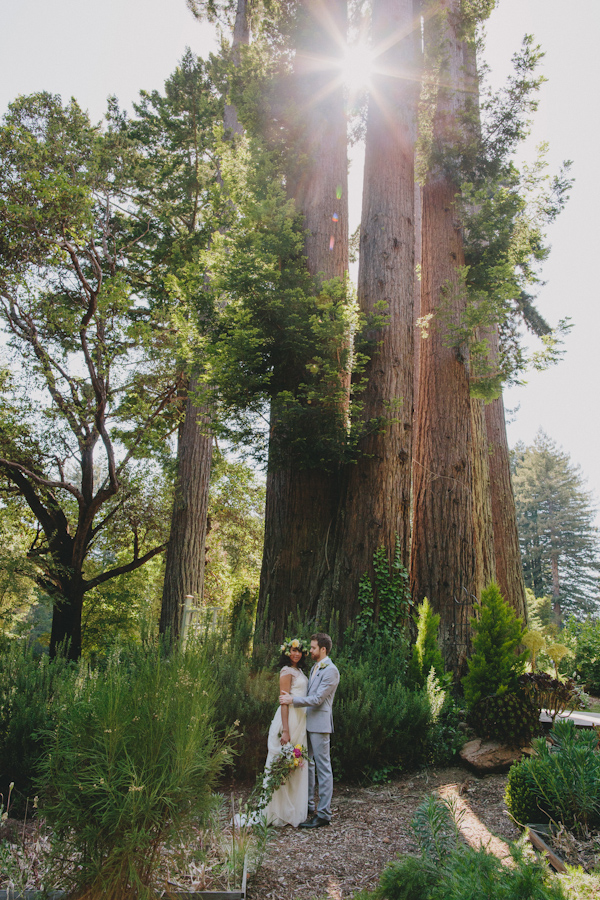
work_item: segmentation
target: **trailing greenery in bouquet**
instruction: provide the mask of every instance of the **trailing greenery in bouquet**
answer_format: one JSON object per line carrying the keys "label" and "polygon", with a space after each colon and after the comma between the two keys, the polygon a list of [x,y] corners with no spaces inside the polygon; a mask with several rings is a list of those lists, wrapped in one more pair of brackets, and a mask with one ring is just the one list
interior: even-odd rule
{"label": "trailing greenery in bouquet", "polygon": [[296,770],[303,767],[308,758],[308,752],[306,747],[300,744],[293,745],[289,743],[282,747],[280,754],[275,758],[267,771],[259,776],[257,783],[248,801],[248,810],[253,813],[260,813],[266,808],[274,794],[281,786],[285,784]]}

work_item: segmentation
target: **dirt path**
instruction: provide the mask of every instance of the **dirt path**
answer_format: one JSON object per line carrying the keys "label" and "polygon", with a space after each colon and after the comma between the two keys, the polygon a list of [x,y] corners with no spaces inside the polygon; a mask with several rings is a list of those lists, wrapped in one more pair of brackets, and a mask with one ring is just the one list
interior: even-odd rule
{"label": "dirt path", "polygon": [[308,832],[287,827],[278,831],[269,845],[263,866],[248,891],[248,900],[346,900],[360,889],[374,887],[384,866],[400,853],[413,852],[417,849],[408,825],[416,808],[427,795],[435,791],[457,797],[457,802],[464,811],[463,826],[466,839],[473,845],[490,844],[490,850],[503,858],[508,851],[505,841],[517,839],[518,831],[506,814],[503,798],[507,776],[497,775],[479,779],[458,767],[403,777],[387,785],[362,788],[335,785],[332,826]]}

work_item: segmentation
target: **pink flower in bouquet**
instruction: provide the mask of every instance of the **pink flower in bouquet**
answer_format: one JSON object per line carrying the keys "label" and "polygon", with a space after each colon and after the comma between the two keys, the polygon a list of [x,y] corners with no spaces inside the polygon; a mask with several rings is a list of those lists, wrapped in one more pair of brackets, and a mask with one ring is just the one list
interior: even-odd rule
{"label": "pink flower in bouquet", "polygon": [[302,748],[300,745],[296,745],[293,752],[295,757],[298,758],[302,756]]}

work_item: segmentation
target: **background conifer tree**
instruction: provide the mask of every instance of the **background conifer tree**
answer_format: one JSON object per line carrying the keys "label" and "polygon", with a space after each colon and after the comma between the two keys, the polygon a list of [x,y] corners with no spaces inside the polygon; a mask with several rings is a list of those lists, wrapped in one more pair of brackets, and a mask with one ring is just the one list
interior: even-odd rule
{"label": "background conifer tree", "polygon": [[518,444],[513,453],[513,476],[519,533],[526,585],[539,597],[551,595],[555,620],[559,625],[564,615],[571,613],[580,618],[598,611],[600,600],[600,542],[592,496],[586,489],[581,471],[559,447],[540,429],[531,447]]}

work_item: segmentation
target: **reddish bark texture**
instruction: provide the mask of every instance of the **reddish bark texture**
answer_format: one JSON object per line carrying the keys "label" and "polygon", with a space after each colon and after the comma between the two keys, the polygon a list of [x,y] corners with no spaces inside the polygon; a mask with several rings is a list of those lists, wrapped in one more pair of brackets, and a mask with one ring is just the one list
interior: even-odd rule
{"label": "reddish bark texture", "polygon": [[[503,398],[501,396],[485,407],[487,437],[488,441],[492,514],[497,582],[505,599],[521,618],[526,622],[527,614],[521,556],[516,518],[515,503],[510,471],[510,463]],[[492,333],[490,341],[492,355],[496,357],[498,350],[498,334],[496,328]]]}
{"label": "reddish bark texture", "polygon": [[[458,672],[463,667],[469,648],[469,620],[472,615],[475,569],[472,494],[472,431],[467,361],[460,350],[447,345],[444,327],[440,319],[421,346],[419,402],[414,459],[414,515],[411,566],[411,587],[414,602],[420,602],[427,596],[434,610],[441,614],[440,641],[447,667]],[[422,315],[438,311],[442,298],[450,304],[454,318],[460,315],[464,301],[456,267],[463,264],[462,238],[454,206],[455,187],[441,179],[427,183],[423,192],[423,254]],[[454,289],[450,295],[449,283]]]}
{"label": "reddish bark texture", "polygon": [[372,573],[373,553],[384,545],[391,563],[398,536],[402,559],[407,567],[410,548],[410,498],[413,398],[414,218],[415,51],[412,0],[375,0],[373,7],[373,46],[388,46],[377,62],[382,73],[373,77],[366,140],[358,293],[361,310],[367,315],[376,311],[378,303],[385,303],[389,324],[372,334],[374,353],[366,369],[367,387],[361,398],[365,423],[385,416],[386,424],[361,440],[359,459],[343,473],[343,491],[336,526],[335,563],[320,604],[320,617],[324,619],[332,609],[339,613],[341,626],[347,625],[357,611],[358,586],[363,573]]}
{"label": "reddish bark texture", "polygon": [[471,398],[471,418],[473,441],[473,523],[475,546],[475,580],[474,592],[479,600],[482,591],[492,580],[496,580],[496,572],[489,461],[489,453],[484,404],[483,400]]}
{"label": "reddish bark texture", "polygon": [[[334,66],[341,56],[341,46],[346,39],[347,9],[345,0],[311,0],[300,9],[295,76],[301,126],[297,141],[298,174],[289,180],[289,190],[305,220],[307,265],[311,274],[328,279],[345,278],[348,266],[347,159],[346,122],[342,82]],[[328,550],[331,531],[334,526],[338,492],[338,478],[317,468],[300,470],[290,466],[277,468],[270,463],[267,478],[264,547],[256,632],[263,638],[272,635],[277,642],[281,639],[289,615],[298,611],[303,615],[314,615],[324,577],[329,567]]]}
{"label": "reddish bark texture", "polygon": [[[472,428],[467,348],[451,343],[447,325],[459,325],[467,301],[459,272],[465,261],[461,225],[455,202],[457,187],[435,158],[423,189],[421,316],[432,314],[436,316],[428,338],[421,343],[418,414],[416,424],[413,500],[414,510],[411,564],[411,586],[414,602],[421,602],[427,595],[435,612],[441,614],[440,643],[447,667],[457,675],[464,669],[470,645],[470,619],[473,612],[476,566],[473,514]],[[442,155],[451,148],[461,127],[460,113],[464,103],[467,48],[460,36],[460,0],[442,0],[435,15],[425,21],[426,35],[442,52],[442,66],[437,78],[437,93],[432,123],[432,150]],[[437,77],[432,69],[429,78]]]}

